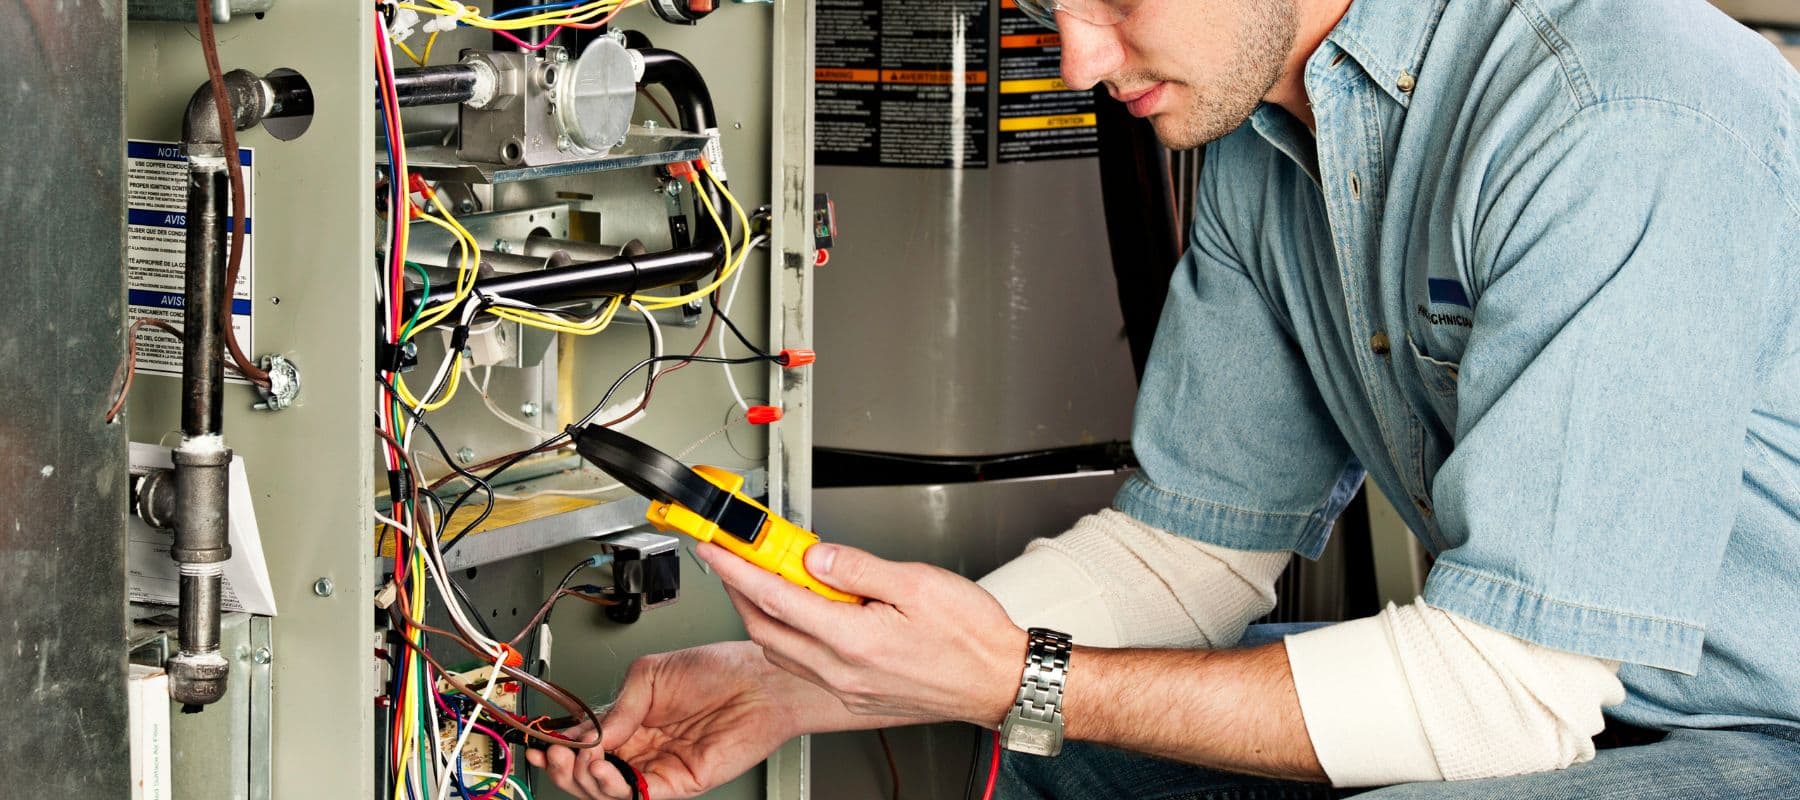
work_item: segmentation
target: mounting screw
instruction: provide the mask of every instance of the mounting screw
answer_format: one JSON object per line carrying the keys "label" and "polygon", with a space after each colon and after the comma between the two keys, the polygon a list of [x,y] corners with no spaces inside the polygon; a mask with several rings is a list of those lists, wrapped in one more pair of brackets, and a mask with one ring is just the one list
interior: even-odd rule
{"label": "mounting screw", "polygon": [[265,647],[260,647],[251,654],[251,659],[254,663],[264,665],[268,664],[272,662],[272,654],[269,648]]}
{"label": "mounting screw", "polygon": [[330,578],[326,577],[321,577],[316,580],[313,585],[313,590],[314,594],[320,597],[330,597],[334,591],[334,585]]}
{"label": "mounting screw", "polygon": [[675,197],[681,194],[682,190],[682,182],[677,180],[671,180],[664,184],[664,190],[667,195],[671,197]]}
{"label": "mounting screw", "polygon": [[[503,239],[497,239],[494,244],[493,248],[495,252],[509,254],[513,252],[513,248],[510,241]],[[560,141],[564,141],[559,139],[559,147]]]}
{"label": "mounting screw", "polygon": [[652,130],[658,128],[658,123],[653,119],[645,119],[642,126],[643,127],[648,130]]}
{"label": "mounting screw", "polygon": [[465,464],[474,462],[475,452],[470,447],[463,447],[458,450],[456,455],[459,461]]}
{"label": "mounting screw", "polygon": [[559,150],[566,151],[572,147],[572,141],[567,135],[559,135],[556,141],[556,145]]}
{"label": "mounting screw", "polygon": [[529,419],[537,416],[540,410],[538,404],[533,402],[526,402],[521,407],[521,414]]}

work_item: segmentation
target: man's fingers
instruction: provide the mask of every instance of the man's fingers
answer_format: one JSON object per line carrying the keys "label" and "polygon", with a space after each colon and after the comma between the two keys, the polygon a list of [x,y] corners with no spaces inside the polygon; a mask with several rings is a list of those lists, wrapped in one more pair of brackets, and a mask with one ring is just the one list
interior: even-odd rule
{"label": "man's fingers", "polygon": [[654,676],[657,656],[636,659],[629,668],[626,677],[614,702],[602,715],[602,747],[614,751],[635,732],[640,728],[655,695]]}
{"label": "man's fingers", "polygon": [[545,757],[541,750],[536,748],[528,747],[525,752],[526,761],[532,766],[541,769],[545,767]]}
{"label": "man's fingers", "polygon": [[819,685],[824,685],[814,666],[831,657],[828,648],[816,640],[787,626],[778,620],[771,618],[741,593],[728,587],[727,592],[728,597],[741,616],[753,641],[763,648],[765,658],[778,667]]}
{"label": "man's fingers", "polygon": [[843,545],[820,543],[808,549],[805,558],[807,570],[816,578],[841,591],[867,598],[896,604],[896,600],[904,598],[914,579],[908,570],[915,569],[916,565],[887,561],[860,549]]}
{"label": "man's fingers", "polygon": [[606,797],[629,798],[633,789],[627,782],[627,778],[616,768],[602,757],[597,757],[588,764],[588,774]]}
{"label": "man's fingers", "polygon": [[754,565],[714,545],[704,543],[696,551],[714,570],[728,587],[735,590],[767,616],[789,627],[824,640],[829,632],[854,629],[864,608],[853,604],[830,601]]}
{"label": "man's fingers", "polygon": [[550,746],[544,750],[542,758],[546,763],[546,771],[554,784],[565,792],[575,794],[579,791],[573,773],[574,753],[571,749],[560,746]]}

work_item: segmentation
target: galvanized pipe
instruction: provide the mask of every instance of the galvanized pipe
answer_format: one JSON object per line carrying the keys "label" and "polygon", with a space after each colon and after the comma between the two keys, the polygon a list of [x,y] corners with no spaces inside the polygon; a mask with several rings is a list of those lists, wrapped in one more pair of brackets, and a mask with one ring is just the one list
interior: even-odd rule
{"label": "galvanized pipe", "polygon": [[[226,285],[226,250],[229,195],[227,156],[210,85],[201,85],[188,104],[183,126],[183,149],[188,161],[188,185],[182,391],[182,440],[173,453],[175,493],[173,558],[179,563],[179,651],[166,662],[172,699],[189,706],[205,706],[224,697],[230,665],[220,652],[220,621],[223,566],[230,559],[228,490],[231,453],[221,437],[225,322],[221,312],[232,288]],[[241,69],[224,75],[232,125],[246,130],[271,116],[290,116],[310,112],[313,103],[303,81],[278,79],[278,86]]]}

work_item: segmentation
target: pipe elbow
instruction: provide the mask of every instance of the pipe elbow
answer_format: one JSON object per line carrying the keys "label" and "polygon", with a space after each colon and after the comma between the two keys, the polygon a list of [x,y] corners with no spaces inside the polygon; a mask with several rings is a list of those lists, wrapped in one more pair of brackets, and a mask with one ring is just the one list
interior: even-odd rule
{"label": "pipe elbow", "polygon": [[[232,121],[236,130],[244,130],[257,124],[269,114],[274,105],[275,93],[264,79],[247,70],[239,69],[224,74],[224,81],[227,99],[231,106]],[[200,84],[191,97],[184,115],[182,140],[185,145],[218,145],[223,143],[223,134],[210,82]]]}

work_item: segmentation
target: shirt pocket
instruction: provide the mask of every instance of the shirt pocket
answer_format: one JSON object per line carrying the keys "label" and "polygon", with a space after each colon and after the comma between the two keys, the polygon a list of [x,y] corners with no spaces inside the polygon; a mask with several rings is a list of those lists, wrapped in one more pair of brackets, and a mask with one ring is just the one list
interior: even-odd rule
{"label": "shirt pocket", "polygon": [[1436,358],[1426,353],[1410,334],[1407,339],[1413,361],[1413,365],[1425,394],[1424,399],[1445,431],[1454,431],[1457,414],[1459,369],[1458,363]]}

